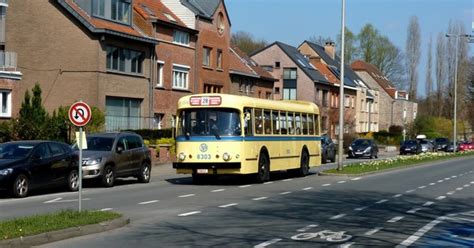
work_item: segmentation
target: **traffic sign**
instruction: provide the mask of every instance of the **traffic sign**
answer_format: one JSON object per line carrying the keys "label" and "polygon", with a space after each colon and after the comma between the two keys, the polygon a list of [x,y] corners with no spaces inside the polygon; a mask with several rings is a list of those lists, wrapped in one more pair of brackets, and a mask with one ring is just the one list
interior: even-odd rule
{"label": "traffic sign", "polygon": [[68,115],[71,122],[76,126],[80,127],[84,126],[90,121],[91,117],[91,108],[86,103],[82,102],[77,102],[73,104],[72,104],[69,110]]}

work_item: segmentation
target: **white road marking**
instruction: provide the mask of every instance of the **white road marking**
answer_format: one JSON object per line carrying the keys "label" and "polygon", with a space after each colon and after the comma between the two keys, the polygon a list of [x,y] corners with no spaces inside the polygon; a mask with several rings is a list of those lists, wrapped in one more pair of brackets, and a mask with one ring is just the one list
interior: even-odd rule
{"label": "white road marking", "polygon": [[350,180],[355,181],[362,179],[361,177],[357,177]]}
{"label": "white road marking", "polygon": [[304,188],[301,190],[305,191],[313,189],[312,187],[306,187],[308,188]]}
{"label": "white road marking", "polygon": [[293,192],[287,191],[285,192],[278,193],[281,195],[284,195],[292,193]]}
{"label": "white road marking", "polygon": [[289,178],[291,179],[285,179],[281,181],[287,182],[288,181],[292,181],[294,179]]}
{"label": "white road marking", "polygon": [[450,195],[453,195],[455,192],[456,191],[451,191],[446,194]]}
{"label": "white road marking", "polygon": [[239,188],[245,188],[253,186],[251,185],[241,185],[243,186],[239,186]]}
{"label": "white road marking", "polygon": [[415,191],[415,189],[413,189],[405,191],[406,193],[410,193]]}
{"label": "white road marking", "polygon": [[338,247],[341,248],[348,248],[354,244],[356,243],[354,242],[350,242],[348,243],[342,244]]}
{"label": "white road marking", "polygon": [[387,222],[392,223],[398,222],[400,220],[404,218],[404,216],[396,216],[398,217],[393,217],[393,218],[387,221]]}
{"label": "white road marking", "polygon": [[436,184],[437,183],[431,183],[428,185],[432,186]]}
{"label": "white road marking", "polygon": [[377,227],[373,229],[366,232],[365,235],[370,236],[378,232],[384,228],[382,227]]}
{"label": "white road marking", "polygon": [[[78,199],[72,199],[64,200],[60,200],[63,198],[57,198],[55,199],[47,202],[43,202],[47,204],[50,203],[59,203],[74,202],[78,202]],[[83,198],[82,201],[86,201],[90,200],[90,198]]]}
{"label": "white road marking", "polygon": [[55,199],[43,202],[46,203],[52,203],[60,200],[63,198],[55,198]]}
{"label": "white road marking", "polygon": [[465,184],[464,186],[465,188],[470,187],[470,184]]}
{"label": "white road marking", "polygon": [[387,199],[383,199],[378,201],[374,204],[379,204],[389,201]]}
{"label": "white road marking", "polygon": [[440,200],[444,199],[447,197],[445,196],[439,196],[435,199]]}
{"label": "white road marking", "polygon": [[332,185],[330,184],[324,184],[321,186],[326,187]]}
{"label": "white road marking", "polygon": [[451,178],[447,177],[449,178],[445,178],[446,181],[451,180]]}
{"label": "white road marking", "polygon": [[407,213],[413,214],[420,210],[425,209],[420,207],[419,208],[415,208],[411,209],[406,212]]}
{"label": "white road marking", "polygon": [[397,198],[402,196],[402,194],[397,194],[393,196],[393,198]]}
{"label": "white road marking", "polygon": [[177,215],[181,217],[192,215],[201,213],[201,211],[194,211],[190,212],[184,213]]}
{"label": "white road marking", "polygon": [[338,184],[342,184],[347,182],[346,181],[338,181]]}
{"label": "white road marking", "polygon": [[267,184],[272,184],[274,183],[270,181],[268,182],[262,183],[266,185]]}
{"label": "white road marking", "polygon": [[334,219],[339,219],[346,216],[346,214],[341,214],[333,216],[329,219],[336,220]]}
{"label": "white road marking", "polygon": [[114,209],[112,208],[102,208],[104,209],[100,209],[100,211],[110,211]]}
{"label": "white road marking", "polygon": [[148,201],[137,203],[140,205],[144,205],[158,202],[160,200],[150,200],[152,201]]}
{"label": "white road marking", "polygon": [[181,195],[177,197],[182,198],[183,198],[195,196],[195,194],[185,194],[187,195]]}
{"label": "white road marking", "polygon": [[444,180],[439,180],[436,182],[440,183],[444,182]]}
{"label": "white road marking", "polygon": [[221,192],[226,190],[224,189],[216,189],[214,190],[210,191],[212,192]]}
{"label": "white road marking", "polygon": [[438,218],[432,221],[423,227],[419,229],[419,230],[402,242],[399,244],[402,246],[407,247],[411,245],[424,235],[424,234],[430,230],[435,226],[440,223],[443,218],[444,220],[444,217],[438,217]]}
{"label": "white road marking", "polygon": [[238,203],[232,203],[228,204],[219,206],[221,208],[225,208],[238,205]]}
{"label": "white road marking", "polygon": [[355,208],[354,211],[362,211],[366,209],[367,207],[368,209],[368,206],[364,206],[364,207]]}
{"label": "white road marking", "polygon": [[474,181],[469,182],[472,184],[474,184]]}
{"label": "white road marking", "polygon": [[433,204],[434,204],[434,202],[429,201],[425,202],[422,206],[429,206]]}
{"label": "white road marking", "polygon": [[451,176],[451,178],[458,178],[456,177],[458,176],[455,175]]}
{"label": "white road marking", "polygon": [[465,218],[457,217],[448,217],[445,219],[447,219],[455,221],[460,221],[464,222],[465,221],[470,222],[474,222],[474,219]]}
{"label": "white road marking", "polygon": [[457,191],[460,191],[464,189],[461,187],[456,188]]}
{"label": "white road marking", "polygon": [[418,187],[419,189],[423,189],[427,187],[423,185],[423,186]]}
{"label": "white road marking", "polygon": [[260,197],[256,198],[254,198],[251,200],[257,201],[266,199],[269,197]]}
{"label": "white road marking", "polygon": [[265,247],[267,246],[278,242],[282,240],[280,239],[274,239],[267,241],[259,244],[253,247],[256,248],[260,248]]}
{"label": "white road marking", "polygon": [[318,227],[318,224],[311,224],[303,228],[298,229],[297,232],[305,232],[312,228],[317,227]]}

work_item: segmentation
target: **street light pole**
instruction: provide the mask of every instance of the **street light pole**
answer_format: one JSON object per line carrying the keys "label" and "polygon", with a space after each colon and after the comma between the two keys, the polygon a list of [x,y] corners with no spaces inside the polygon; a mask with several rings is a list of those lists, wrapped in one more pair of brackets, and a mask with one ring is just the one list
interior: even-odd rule
{"label": "street light pole", "polygon": [[339,121],[338,154],[338,158],[337,169],[338,171],[342,170],[343,164],[343,144],[344,122],[344,70],[345,42],[345,0],[342,0],[342,10],[341,33],[341,60],[340,69],[341,73],[340,80],[339,106]]}

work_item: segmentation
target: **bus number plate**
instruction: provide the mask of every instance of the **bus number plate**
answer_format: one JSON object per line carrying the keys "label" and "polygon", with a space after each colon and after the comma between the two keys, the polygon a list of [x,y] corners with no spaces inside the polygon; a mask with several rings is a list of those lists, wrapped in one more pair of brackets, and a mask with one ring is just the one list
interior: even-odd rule
{"label": "bus number plate", "polygon": [[208,173],[208,169],[197,169],[197,173],[200,174],[207,174]]}
{"label": "bus number plate", "polygon": [[210,160],[211,158],[211,154],[198,154],[197,157],[198,160]]}

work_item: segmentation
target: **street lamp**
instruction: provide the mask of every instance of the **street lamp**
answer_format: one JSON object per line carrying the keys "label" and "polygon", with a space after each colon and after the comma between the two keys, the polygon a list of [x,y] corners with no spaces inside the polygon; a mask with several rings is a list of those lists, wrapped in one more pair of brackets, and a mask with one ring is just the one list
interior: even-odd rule
{"label": "street lamp", "polygon": [[340,82],[339,105],[339,127],[338,148],[338,158],[337,169],[338,171],[342,170],[343,162],[343,144],[344,122],[344,69],[345,43],[345,0],[342,0],[342,5],[341,36],[341,60],[340,69],[341,73],[340,78]]}
{"label": "street lamp", "polygon": [[456,145],[457,129],[457,80],[458,60],[458,50],[459,40],[457,40],[461,37],[465,37],[469,38],[473,36],[466,34],[446,34],[446,37],[449,38],[453,37],[456,38],[455,43],[456,41],[455,48],[455,65],[454,86],[454,100],[453,127],[453,152],[455,153],[457,149]]}

